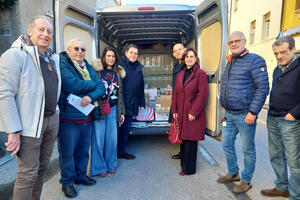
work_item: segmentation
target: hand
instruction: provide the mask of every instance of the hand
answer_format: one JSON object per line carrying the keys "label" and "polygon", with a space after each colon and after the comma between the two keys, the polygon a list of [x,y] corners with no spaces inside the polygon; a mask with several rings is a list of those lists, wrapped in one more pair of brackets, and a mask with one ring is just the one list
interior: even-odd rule
{"label": "hand", "polygon": [[189,113],[188,117],[190,121],[191,121],[195,120],[195,116],[194,116],[190,114]]}
{"label": "hand", "polygon": [[121,114],[119,122],[119,126],[120,126],[124,123],[125,117],[126,116],[122,115]]}
{"label": "hand", "polygon": [[256,115],[254,115],[249,112],[248,112],[247,116],[245,118],[245,123],[249,125],[253,125],[255,121],[256,117]]}
{"label": "hand", "polygon": [[292,121],[297,120],[289,113],[285,115],[285,120],[287,120]]}
{"label": "hand", "polygon": [[174,119],[177,119],[178,118],[178,114],[176,113],[174,113],[173,116]]}
{"label": "hand", "polygon": [[84,96],[81,101],[80,104],[83,108],[84,107],[91,103],[92,101],[90,97],[88,96]]}
{"label": "hand", "polygon": [[8,151],[12,151],[11,156],[12,156],[16,155],[20,148],[21,141],[20,140],[20,132],[21,134],[20,130],[18,133],[9,133],[8,136],[8,140],[5,144],[7,152]]}

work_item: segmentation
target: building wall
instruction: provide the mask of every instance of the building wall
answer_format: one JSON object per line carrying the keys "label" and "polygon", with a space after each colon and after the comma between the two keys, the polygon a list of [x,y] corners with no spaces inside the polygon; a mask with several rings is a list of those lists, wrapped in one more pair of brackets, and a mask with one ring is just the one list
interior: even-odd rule
{"label": "building wall", "polygon": [[[283,31],[300,25],[300,0],[283,0],[283,11],[281,29]],[[296,42],[296,49],[299,54],[300,52],[300,33],[293,35],[294,38]],[[297,3],[299,4],[296,4]]]}
{"label": "building wall", "polygon": [[[272,75],[273,71],[277,64],[276,60],[273,54],[272,47],[273,42],[276,40],[276,37],[281,30],[282,3],[282,0],[254,0],[248,1],[242,0],[238,0],[237,10],[235,12],[236,4],[235,6],[237,0],[231,0],[231,15],[230,32],[238,30],[243,31],[247,39],[247,47],[251,53],[256,53],[261,56],[266,60],[267,68],[269,76],[270,86],[272,82]],[[267,38],[263,38],[264,16],[270,12],[269,35]],[[256,22],[255,35],[253,44],[249,44],[250,32],[250,24],[255,20]]]}

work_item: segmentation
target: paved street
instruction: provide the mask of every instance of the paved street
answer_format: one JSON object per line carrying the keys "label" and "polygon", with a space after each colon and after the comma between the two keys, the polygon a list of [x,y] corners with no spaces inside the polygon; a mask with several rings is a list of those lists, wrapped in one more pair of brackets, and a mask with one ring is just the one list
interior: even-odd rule
{"label": "paved street", "polygon": [[[231,192],[234,184],[227,184],[225,185],[216,183],[216,179],[220,176],[226,173],[226,162],[220,142],[208,137],[199,146],[199,150],[203,153],[198,153],[197,174],[190,176],[178,176],[180,170],[179,161],[171,159],[170,156],[179,151],[179,146],[171,144],[167,139],[167,135],[141,135],[131,136],[127,151],[136,155],[136,160],[118,160],[117,174],[109,175],[104,178],[96,177],[97,185],[89,187],[81,186],[75,186],[79,193],[77,200],[92,200],[96,199],[111,200],[188,200],[208,199],[212,200],[216,199],[220,200],[230,200],[234,199],[243,200],[260,200],[267,199],[280,200],[285,198],[267,198],[260,195],[260,188],[273,187],[274,174],[270,164],[267,149],[267,136],[265,124],[259,122],[256,136],[257,154],[257,162],[256,169],[253,180],[253,188],[246,193],[248,194],[236,195]],[[59,178],[59,171],[56,171],[52,177],[45,183],[42,198],[46,200],[59,200],[66,199],[61,191],[61,187],[58,182]],[[241,153],[241,147],[238,137],[237,150],[239,157],[240,167],[243,168]],[[262,121],[265,121],[265,111],[263,111],[260,117]]]}

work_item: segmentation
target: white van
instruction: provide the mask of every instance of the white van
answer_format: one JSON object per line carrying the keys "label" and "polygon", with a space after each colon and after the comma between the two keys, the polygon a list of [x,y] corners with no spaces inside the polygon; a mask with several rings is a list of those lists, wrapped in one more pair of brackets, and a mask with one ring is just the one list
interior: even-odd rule
{"label": "white van", "polygon": [[99,57],[105,47],[110,45],[116,48],[121,55],[125,45],[132,43],[138,46],[139,50],[139,60],[144,66],[143,70],[145,83],[146,102],[148,106],[153,107],[155,114],[155,120],[151,122],[134,121],[132,125],[134,133],[161,133],[168,130],[169,124],[167,121],[171,96],[171,81],[172,69],[175,61],[172,55],[172,46],[178,42],[182,43],[187,47],[191,47],[197,50],[199,55],[201,68],[207,73],[209,84],[209,96],[206,108],[207,118],[206,133],[212,136],[218,137],[221,132],[221,123],[219,119],[221,108],[219,103],[221,71],[225,66],[227,47],[226,42],[228,34],[227,0],[206,0],[197,7],[177,5],[156,5],[134,6],[122,6],[107,8],[98,11],[90,8],[74,0],[60,0],[56,2],[55,13],[55,31],[56,35],[55,39],[56,51],[60,52],[64,50],[68,41],[74,38],[81,38],[87,45],[87,60],[90,62]]}

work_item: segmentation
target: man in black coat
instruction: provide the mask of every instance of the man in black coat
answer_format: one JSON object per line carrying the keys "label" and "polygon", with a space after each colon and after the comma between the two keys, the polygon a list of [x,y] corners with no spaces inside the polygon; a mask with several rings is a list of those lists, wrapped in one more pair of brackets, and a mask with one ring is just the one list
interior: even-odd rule
{"label": "man in black coat", "polygon": [[130,159],[134,159],[135,156],[126,152],[126,146],[129,134],[130,134],[131,124],[133,116],[137,116],[138,114],[139,107],[145,107],[144,82],[142,70],[143,66],[137,59],[138,57],[138,49],[136,45],[131,44],[126,47],[125,51],[125,55],[121,56],[119,64],[123,67],[126,72],[126,75],[122,82],[123,86],[123,96],[125,108],[125,120],[120,129],[118,140],[118,158]]}
{"label": "man in black coat", "polygon": [[[176,59],[176,63],[174,65],[172,73],[172,89],[174,90],[176,79],[177,74],[183,69],[181,62],[182,55],[186,48],[180,43],[178,43],[173,46],[173,55]],[[180,159],[181,157],[181,152],[177,153],[179,154],[172,155],[172,159]],[[172,115],[173,114],[169,113],[169,123],[171,123],[172,119]],[[170,111],[171,113],[171,108]]]}
{"label": "man in black coat", "polygon": [[[289,36],[285,36],[276,40],[272,47],[278,64],[273,73],[273,81],[270,96],[269,110],[267,119],[268,141],[270,160],[275,173],[276,174],[275,187],[271,189],[265,189],[261,191],[261,194],[265,196],[278,196],[289,197],[290,200],[300,199],[300,86],[300,56],[295,54],[295,40]],[[290,173],[288,173],[287,166],[289,167]]]}

